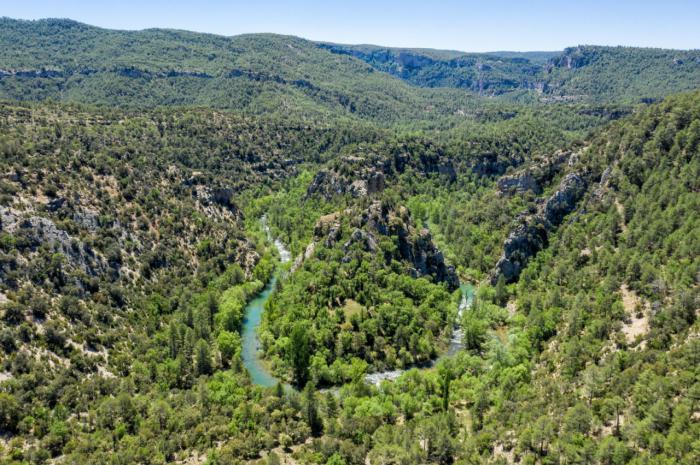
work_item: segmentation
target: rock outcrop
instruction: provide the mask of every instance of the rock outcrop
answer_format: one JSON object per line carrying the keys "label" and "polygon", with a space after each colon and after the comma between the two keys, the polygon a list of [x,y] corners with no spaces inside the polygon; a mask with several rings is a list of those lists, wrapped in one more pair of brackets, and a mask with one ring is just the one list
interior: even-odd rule
{"label": "rock outcrop", "polygon": [[108,267],[107,261],[96,253],[89,245],[70,235],[65,230],[59,229],[52,220],[39,216],[24,216],[8,208],[0,206],[0,231],[11,233],[18,241],[20,247],[34,251],[42,247],[49,247],[53,253],[60,253],[69,265],[80,269],[89,276],[96,276],[105,272]]}
{"label": "rock outcrop", "polygon": [[502,274],[507,282],[512,282],[517,279],[530,258],[545,247],[546,247],[549,233],[562,223],[564,217],[573,211],[578,203],[584,196],[588,183],[583,175],[575,173],[569,173],[561,181],[557,189],[544,203],[537,213],[529,218],[510,233],[504,244],[504,250],[491,275],[491,280],[494,284]]}
{"label": "rock outcrop", "polygon": [[453,182],[457,176],[457,171],[452,161],[438,153],[425,153],[413,156],[405,152],[401,152],[388,159],[374,154],[370,154],[347,156],[334,162],[333,166],[318,172],[307,189],[307,197],[318,195],[328,199],[341,195],[348,194],[355,198],[371,196],[384,190],[388,180],[404,172],[408,169],[412,169],[422,175],[436,175],[444,177],[448,182]]}
{"label": "rock outcrop", "polygon": [[546,202],[543,213],[546,223],[550,227],[558,226],[566,215],[573,211],[577,203],[583,196],[588,183],[579,175],[575,173],[570,173],[562,179],[557,190]]}
{"label": "rock outcrop", "polygon": [[[452,291],[459,286],[459,281],[454,267],[446,263],[443,254],[433,243],[430,231],[424,228],[418,231],[413,225],[408,211],[405,207],[391,208],[378,201],[374,201],[358,215],[350,210],[321,217],[314,228],[314,242],[307,249],[313,252],[316,244],[322,243],[327,247],[334,247],[342,237],[349,237],[341,244],[344,255],[342,262],[348,262],[352,260],[353,251],[358,249],[364,252],[383,253],[387,260],[399,260],[406,263],[409,274],[414,277],[430,276],[434,281],[445,282]],[[392,237],[396,246],[395,252],[383,250],[379,246],[381,236]],[[344,227],[352,230],[349,236],[343,234]]]}
{"label": "rock outcrop", "polygon": [[486,176],[503,175],[509,166],[518,166],[522,164],[524,160],[521,156],[508,158],[500,157],[494,153],[485,153],[475,157],[470,164],[472,172],[473,172],[479,176]]}
{"label": "rock outcrop", "polygon": [[529,173],[525,173],[517,176],[504,176],[497,181],[497,187],[499,195],[510,195],[514,193],[521,194],[527,192],[531,192],[537,194],[542,194],[542,188],[535,178]]}
{"label": "rock outcrop", "polygon": [[560,171],[561,166],[566,163],[576,159],[577,155],[570,152],[559,151],[552,155],[541,157],[535,157],[528,166],[517,171],[516,173],[501,177],[497,182],[497,187],[499,195],[506,196],[531,192],[537,195],[541,194],[543,190],[543,186],[551,181]]}

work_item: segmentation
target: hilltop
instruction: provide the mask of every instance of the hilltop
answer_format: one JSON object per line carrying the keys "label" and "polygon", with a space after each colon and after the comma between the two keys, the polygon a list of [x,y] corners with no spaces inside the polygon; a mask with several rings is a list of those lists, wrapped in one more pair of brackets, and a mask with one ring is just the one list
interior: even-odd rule
{"label": "hilltop", "polygon": [[700,52],[616,47],[573,47],[558,53],[520,53],[468,54],[463,52],[317,43],[296,37],[270,34],[250,34],[231,37],[164,29],[125,31],[103,29],[68,20],[52,19],[29,21],[0,19],[0,97],[24,100],[57,100],[129,107],[184,106],[204,106],[258,113],[275,113],[319,117],[352,117],[386,123],[435,119],[472,113],[476,107],[493,105],[488,98],[495,97],[503,101],[541,102],[630,103],[654,100],[668,94],[695,88],[700,82]]}

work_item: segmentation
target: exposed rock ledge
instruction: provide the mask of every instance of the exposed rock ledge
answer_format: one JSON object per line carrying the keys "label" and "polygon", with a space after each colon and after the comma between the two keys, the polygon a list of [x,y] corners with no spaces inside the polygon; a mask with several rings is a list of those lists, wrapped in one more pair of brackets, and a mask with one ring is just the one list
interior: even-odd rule
{"label": "exposed rock ledge", "polygon": [[544,248],[547,244],[549,233],[560,225],[566,215],[572,212],[585,193],[588,184],[584,176],[574,173],[570,173],[563,178],[554,194],[549,197],[538,213],[532,216],[510,233],[504,244],[504,250],[491,275],[491,280],[494,284],[502,274],[507,282],[512,282],[516,280],[531,257]]}
{"label": "exposed rock ledge", "polygon": [[[343,235],[343,228],[352,228],[349,237],[341,244],[345,255],[342,260],[351,260],[353,251],[359,248],[366,252],[379,252],[380,235],[395,238],[396,248],[395,255],[387,258],[402,260],[408,264],[410,273],[412,277],[430,276],[437,282],[445,282],[452,291],[459,287],[459,280],[454,267],[446,263],[443,254],[433,243],[430,231],[424,228],[418,231],[413,225],[408,210],[404,207],[391,208],[378,201],[373,201],[367,209],[358,214],[348,210],[321,217],[315,226],[313,242],[308,246],[304,255],[297,260],[299,265],[303,259],[307,259],[314,253],[317,244],[323,243],[327,247],[334,247],[342,237],[348,237]],[[349,217],[349,221],[343,221],[343,217]]]}

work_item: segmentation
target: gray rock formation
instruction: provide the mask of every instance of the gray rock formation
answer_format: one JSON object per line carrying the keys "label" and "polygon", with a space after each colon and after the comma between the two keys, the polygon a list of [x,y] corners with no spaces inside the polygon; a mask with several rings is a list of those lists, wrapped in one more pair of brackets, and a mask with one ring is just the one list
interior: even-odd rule
{"label": "gray rock formation", "polygon": [[561,167],[567,163],[571,166],[579,156],[568,152],[560,151],[552,155],[540,157],[535,157],[527,167],[519,170],[515,173],[510,175],[504,176],[497,181],[498,194],[504,196],[516,194],[522,194],[526,192],[532,192],[538,195],[542,193],[542,186],[548,184],[560,171]]}
{"label": "gray rock formation", "polygon": [[382,250],[379,245],[381,236],[391,237],[395,242],[396,248],[394,255],[386,256],[387,260],[400,260],[408,264],[408,271],[413,277],[430,276],[435,282],[445,282],[452,291],[460,285],[454,266],[446,264],[443,254],[433,243],[430,231],[426,229],[418,231],[414,228],[408,211],[405,207],[391,208],[376,200],[359,214],[350,210],[335,213],[321,217],[315,225],[313,242],[307,247],[307,252],[300,260],[307,258],[314,252],[317,244],[323,243],[325,247],[334,247],[343,235],[343,228],[349,225],[352,229],[350,236],[342,245],[344,256],[341,260],[346,263],[352,260],[353,250],[360,250],[371,253],[389,253]]}
{"label": "gray rock formation", "polygon": [[216,205],[225,209],[232,213],[235,217],[239,217],[241,213],[240,209],[232,200],[235,193],[235,190],[231,188],[213,188],[206,186],[197,186],[195,191],[198,199],[204,206]]}
{"label": "gray rock formation", "polygon": [[307,198],[316,195],[321,196],[328,200],[338,195],[350,194],[354,198],[371,196],[384,190],[388,180],[410,168],[423,175],[437,175],[442,176],[449,182],[453,182],[457,176],[457,172],[451,160],[439,154],[422,154],[414,157],[407,153],[398,153],[390,159],[385,159],[372,154],[360,156],[348,156],[336,161],[334,166],[325,169],[318,172],[307,189]]}
{"label": "gray rock formation", "polygon": [[90,276],[96,276],[106,271],[108,267],[106,260],[102,257],[96,254],[92,248],[78,239],[71,236],[65,231],[58,228],[54,222],[48,218],[37,216],[24,217],[20,214],[10,209],[0,206],[0,231],[5,231],[20,239],[22,247],[34,250],[47,245],[53,252],[62,254],[66,259],[68,264],[80,269]]}
{"label": "gray rock formation", "polygon": [[432,276],[435,281],[447,283],[449,289],[456,289],[460,284],[454,267],[445,263],[444,255],[433,243],[430,231],[426,228],[416,231],[412,224],[410,216],[407,209],[400,207],[395,210],[384,206],[379,202],[373,202],[360,218],[360,225],[369,231],[369,235],[378,234],[397,238],[397,247],[400,259],[409,263],[411,267],[410,274],[415,277],[426,276]]}
{"label": "gray rock formation", "polygon": [[512,282],[516,280],[531,257],[544,248],[547,244],[549,233],[561,224],[565,216],[572,212],[585,194],[588,182],[581,175],[574,173],[569,173],[562,179],[556,191],[544,203],[536,214],[532,216],[510,233],[504,244],[504,250],[491,275],[491,282],[495,283],[500,275],[504,276],[506,282]]}
{"label": "gray rock formation", "polygon": [[516,193],[521,194],[527,192],[532,192],[536,194],[542,194],[542,188],[534,177],[529,173],[525,173],[517,176],[504,176],[497,181],[497,187],[499,195],[510,195]]}
{"label": "gray rock formation", "polygon": [[348,188],[353,184],[350,182],[335,171],[329,170],[322,170],[317,173],[307,189],[307,197],[318,195],[323,197],[326,199],[330,199],[337,195],[341,195],[347,192]]}

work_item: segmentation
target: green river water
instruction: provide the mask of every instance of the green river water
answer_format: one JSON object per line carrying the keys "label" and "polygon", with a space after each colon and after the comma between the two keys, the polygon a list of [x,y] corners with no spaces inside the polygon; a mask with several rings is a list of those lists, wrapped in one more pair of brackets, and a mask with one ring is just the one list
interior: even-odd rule
{"label": "green river water", "polygon": [[[260,325],[265,304],[273,292],[278,279],[277,272],[267,284],[265,288],[253,299],[249,302],[245,309],[245,316],[242,331],[242,357],[244,366],[248,371],[254,384],[266,387],[275,386],[279,381],[269,370],[261,358],[260,345],[257,332]],[[406,370],[392,370],[390,371],[371,373],[366,376],[366,381],[372,384],[378,384],[382,381],[394,379]],[[470,306],[473,300],[474,287],[465,283],[460,286],[462,293],[462,300],[459,306],[459,315]],[[462,348],[461,340],[462,333],[460,328],[456,327],[447,352],[439,358],[452,355]],[[289,252],[279,240],[273,240],[274,244],[279,251],[282,263],[288,262],[291,257]],[[270,233],[263,218],[263,225],[269,237]],[[426,367],[434,366],[434,362]]]}

